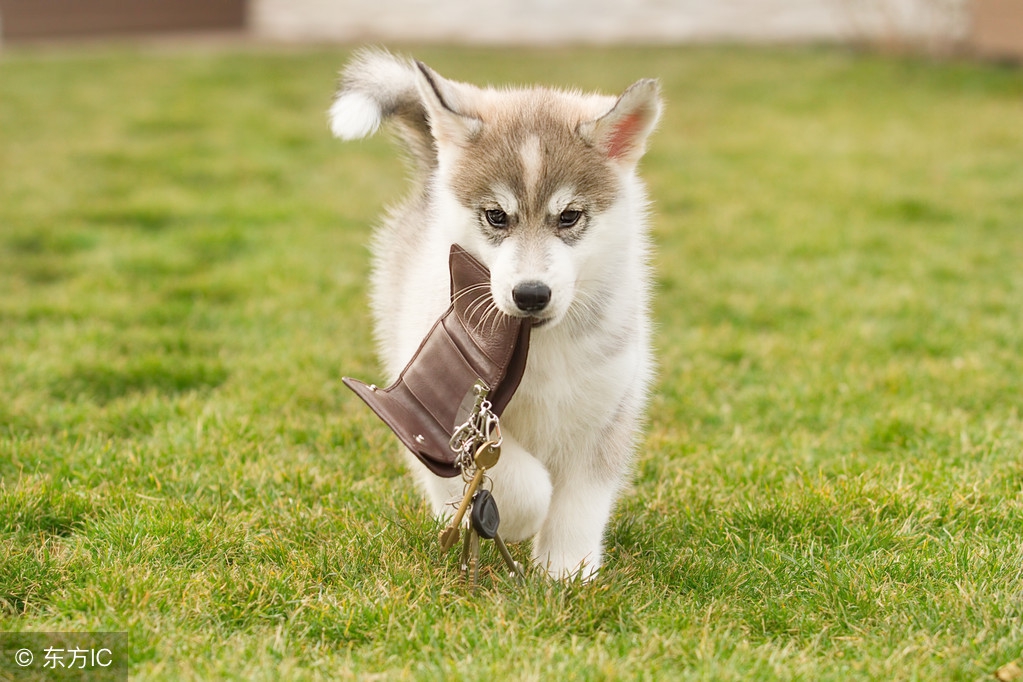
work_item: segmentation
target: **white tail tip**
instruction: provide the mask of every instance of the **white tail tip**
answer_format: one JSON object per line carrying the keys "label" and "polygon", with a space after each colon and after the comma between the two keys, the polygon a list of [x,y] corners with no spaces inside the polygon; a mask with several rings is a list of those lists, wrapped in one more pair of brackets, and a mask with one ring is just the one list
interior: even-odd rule
{"label": "white tail tip", "polygon": [[362,138],[372,134],[380,127],[382,116],[382,112],[376,100],[358,91],[349,91],[341,94],[334,102],[329,111],[330,128],[334,136],[344,140],[350,140]]}

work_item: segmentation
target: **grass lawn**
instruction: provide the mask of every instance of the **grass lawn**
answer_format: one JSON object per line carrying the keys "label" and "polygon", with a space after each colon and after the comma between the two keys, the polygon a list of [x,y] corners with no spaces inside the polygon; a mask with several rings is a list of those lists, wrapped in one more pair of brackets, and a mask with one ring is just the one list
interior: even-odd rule
{"label": "grass lawn", "polygon": [[325,114],[345,51],[336,50],[10,50],[0,55],[0,630],[124,630],[133,679],[442,679],[985,680],[1023,654],[1023,73],[993,66],[859,55],[841,50],[723,48],[533,51],[421,49],[416,54],[451,78],[496,82],[541,82],[617,91],[643,75],[661,77],[668,106],[643,167],[655,204],[659,378],[633,485],[613,515],[605,570],[592,584],[552,584],[534,574],[522,588],[500,576],[497,552],[486,546],[481,591],[468,593],[451,555],[438,556],[435,525],[404,473],[391,434],[340,382],[341,374],[377,378],[365,290],[370,230],[377,215],[404,187],[402,166],[385,137],[347,145],[329,138]]}

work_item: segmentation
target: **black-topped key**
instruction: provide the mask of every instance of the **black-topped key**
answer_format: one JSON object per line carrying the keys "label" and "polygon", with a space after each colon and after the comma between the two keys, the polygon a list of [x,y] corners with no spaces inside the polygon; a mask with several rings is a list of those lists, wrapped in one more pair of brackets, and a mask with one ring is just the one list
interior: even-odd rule
{"label": "black-topped key", "polygon": [[493,539],[497,533],[500,521],[500,517],[496,502],[488,490],[483,489],[478,491],[474,497],[471,509],[470,517],[473,528],[480,537],[487,539]]}

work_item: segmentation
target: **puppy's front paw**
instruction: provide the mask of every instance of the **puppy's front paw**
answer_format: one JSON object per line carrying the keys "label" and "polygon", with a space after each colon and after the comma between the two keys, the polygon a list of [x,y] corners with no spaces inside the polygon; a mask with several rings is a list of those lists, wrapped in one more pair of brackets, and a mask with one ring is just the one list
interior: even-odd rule
{"label": "puppy's front paw", "polygon": [[533,560],[535,567],[545,571],[552,579],[568,581],[579,580],[583,582],[587,582],[595,577],[601,566],[599,549],[579,555],[566,552],[546,547],[542,537],[538,537],[534,543]]}

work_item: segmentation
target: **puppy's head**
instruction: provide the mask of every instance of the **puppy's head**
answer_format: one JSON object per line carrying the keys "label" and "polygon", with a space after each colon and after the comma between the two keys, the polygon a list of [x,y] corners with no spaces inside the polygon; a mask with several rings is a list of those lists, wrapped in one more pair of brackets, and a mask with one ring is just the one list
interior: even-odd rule
{"label": "puppy's head", "polygon": [[587,304],[586,283],[598,279],[600,269],[621,255],[618,250],[629,246],[629,219],[644,207],[630,205],[628,186],[660,111],[657,81],[639,80],[617,98],[537,88],[520,90],[483,89],[445,79],[419,62],[418,86],[437,154],[434,194],[444,226],[451,230],[451,241],[460,243],[481,258],[491,270],[491,291],[498,308],[508,315],[533,317],[537,326],[558,324],[574,309],[585,311]]}

